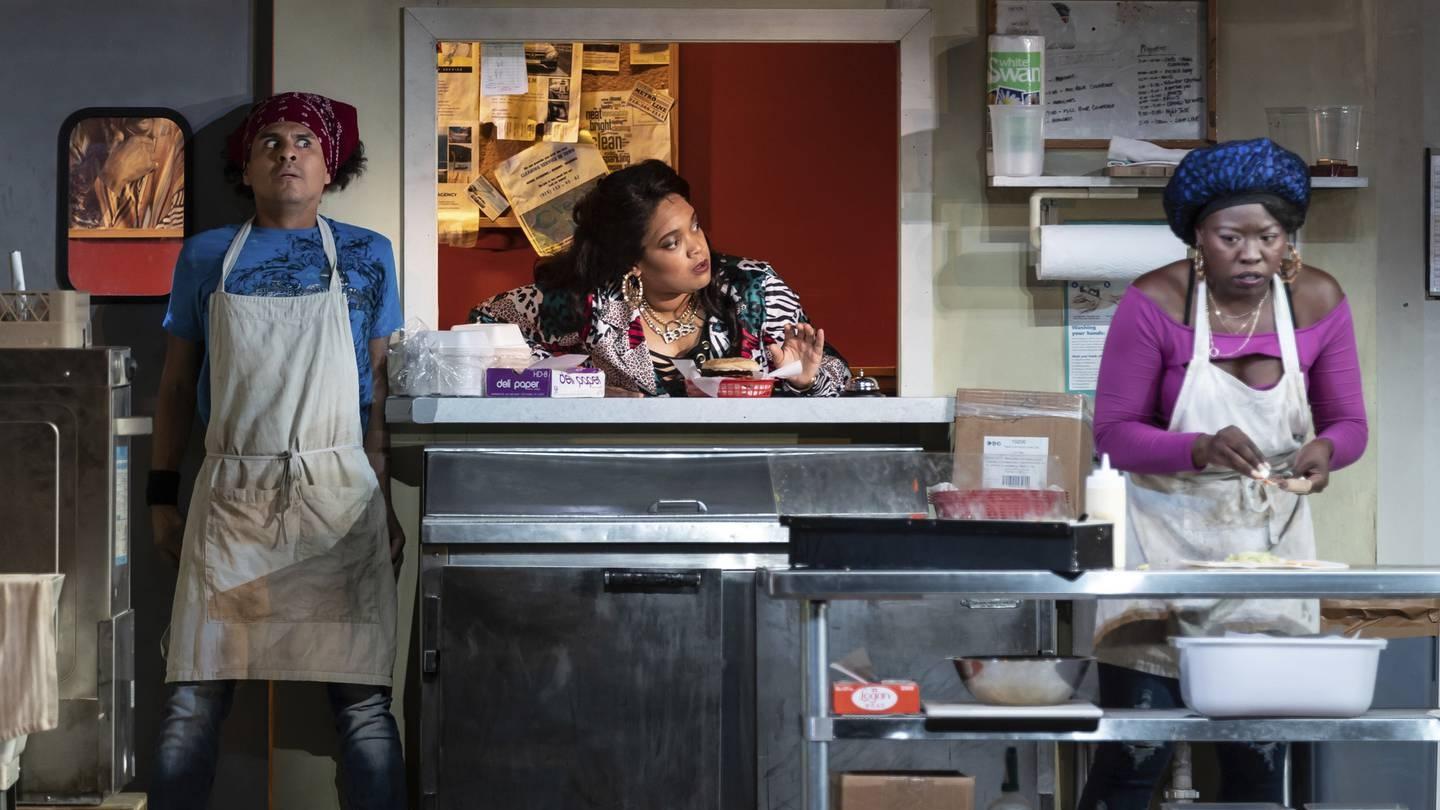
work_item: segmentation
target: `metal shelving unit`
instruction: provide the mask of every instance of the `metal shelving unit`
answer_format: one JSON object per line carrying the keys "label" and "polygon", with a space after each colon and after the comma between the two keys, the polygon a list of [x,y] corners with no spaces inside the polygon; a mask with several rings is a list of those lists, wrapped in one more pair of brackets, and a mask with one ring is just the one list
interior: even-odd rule
{"label": "metal shelving unit", "polygon": [[802,650],[805,699],[802,806],[807,810],[826,810],[829,806],[829,744],[835,740],[993,740],[1070,742],[1133,741],[1238,741],[1243,740],[1377,742],[1440,742],[1440,718],[1429,709],[1373,711],[1357,718],[1242,719],[1212,720],[1183,711],[1111,710],[1087,726],[1068,720],[1048,726],[1000,729],[916,716],[870,717],[835,717],[829,713],[828,640],[828,602],[834,600],[942,596],[966,598],[1056,599],[1233,597],[1238,598],[1430,598],[1440,593],[1440,568],[1359,568],[1338,571],[1254,570],[1092,571],[1071,577],[1045,571],[852,571],[776,570],[762,572],[764,590],[772,597],[801,601],[804,627]]}

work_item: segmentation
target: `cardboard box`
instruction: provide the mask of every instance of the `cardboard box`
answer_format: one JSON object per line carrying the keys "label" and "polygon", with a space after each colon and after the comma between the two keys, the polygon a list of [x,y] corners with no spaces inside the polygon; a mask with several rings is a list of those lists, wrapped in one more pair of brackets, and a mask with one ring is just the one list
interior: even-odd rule
{"label": "cardboard box", "polygon": [[849,772],[832,775],[833,806],[839,810],[974,810],[975,779],[955,772],[920,772],[898,773],[870,772]]}
{"label": "cardboard box", "polygon": [[838,715],[896,715],[921,713],[921,703],[919,686],[915,681],[885,680],[874,682],[861,682],[847,680],[832,683],[832,711]]}
{"label": "cardboard box", "polygon": [[979,479],[979,488],[1045,489],[1053,485],[1066,489],[1074,517],[1084,514],[1085,479],[1094,465],[1093,417],[1084,395],[1074,394],[974,389],[959,389],[956,394],[953,450],[956,462],[956,480]]}

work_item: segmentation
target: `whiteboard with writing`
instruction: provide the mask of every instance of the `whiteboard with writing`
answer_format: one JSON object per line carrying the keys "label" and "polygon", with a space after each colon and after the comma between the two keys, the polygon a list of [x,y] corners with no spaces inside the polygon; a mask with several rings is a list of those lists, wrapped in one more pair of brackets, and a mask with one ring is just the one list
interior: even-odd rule
{"label": "whiteboard with writing", "polygon": [[995,0],[995,32],[999,34],[1040,34],[1046,38],[1045,67],[1046,139],[1107,139],[1116,135],[1151,140],[1203,140],[1206,136],[1207,13],[1205,0],[1136,0],[1117,2],[1113,0]]}

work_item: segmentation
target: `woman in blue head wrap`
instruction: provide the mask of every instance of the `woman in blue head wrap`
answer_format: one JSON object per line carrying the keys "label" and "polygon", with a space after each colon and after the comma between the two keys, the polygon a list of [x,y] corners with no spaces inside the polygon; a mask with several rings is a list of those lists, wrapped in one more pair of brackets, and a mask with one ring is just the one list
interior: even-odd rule
{"label": "woman in blue head wrap", "polygon": [[[1292,240],[1306,217],[1310,188],[1308,169],[1299,157],[1264,139],[1222,144],[1189,153],[1164,192],[1164,205],[1171,230],[1192,249],[1192,257],[1140,276],[1119,304],[1109,333],[1096,388],[1096,448],[1129,474],[1127,564],[1160,568],[1268,554],[1293,560],[1316,557],[1308,498],[1326,489],[1331,472],[1360,458],[1368,435],[1351,314],[1339,284],[1328,274],[1303,264]],[[1096,655],[1100,662],[1102,704],[1112,707],[1180,708],[1178,653],[1166,637],[1222,634],[1226,631],[1307,634],[1318,630],[1318,604],[1312,600],[1101,601],[1096,611]],[[1157,744],[1102,744],[1079,808],[1144,809],[1170,762],[1170,747]],[[1283,746],[1260,743],[1217,745],[1222,771],[1221,802],[1280,802],[1283,795]]]}

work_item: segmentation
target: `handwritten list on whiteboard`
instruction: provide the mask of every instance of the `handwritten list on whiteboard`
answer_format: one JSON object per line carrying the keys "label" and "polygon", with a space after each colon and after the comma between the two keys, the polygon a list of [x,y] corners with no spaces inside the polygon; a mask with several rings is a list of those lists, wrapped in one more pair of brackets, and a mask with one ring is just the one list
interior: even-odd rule
{"label": "handwritten list on whiteboard", "polygon": [[997,0],[995,30],[1002,34],[1040,34],[1046,39],[1046,139],[1107,139],[1115,135],[1152,140],[1200,140],[1206,135],[1206,5],[1204,0],[1156,0],[1152,2],[1115,2],[1111,0],[1071,0],[1065,3],[1036,0]]}

